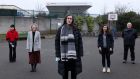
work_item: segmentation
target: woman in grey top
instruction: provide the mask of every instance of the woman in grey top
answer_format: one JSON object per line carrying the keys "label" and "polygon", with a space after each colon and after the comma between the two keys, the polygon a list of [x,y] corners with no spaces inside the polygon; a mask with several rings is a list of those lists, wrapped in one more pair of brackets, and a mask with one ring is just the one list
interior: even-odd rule
{"label": "woman in grey top", "polygon": [[[104,25],[102,28],[98,37],[98,45],[99,51],[102,56],[102,64],[103,68],[102,72],[109,72],[107,73],[111,72],[110,67],[111,62],[110,59],[110,55],[113,54],[113,50],[114,42],[113,37],[110,31],[109,30],[108,26]],[[107,62],[107,71],[106,68],[106,60]]]}

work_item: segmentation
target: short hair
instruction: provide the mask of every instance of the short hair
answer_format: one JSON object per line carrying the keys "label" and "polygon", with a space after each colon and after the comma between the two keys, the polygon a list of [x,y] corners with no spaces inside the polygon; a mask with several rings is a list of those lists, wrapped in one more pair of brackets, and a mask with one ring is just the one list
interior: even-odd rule
{"label": "short hair", "polygon": [[15,28],[15,25],[13,24],[9,26]]}
{"label": "short hair", "polygon": [[127,25],[129,24],[133,25],[132,24],[131,22],[128,22]]}
{"label": "short hair", "polygon": [[37,31],[38,29],[37,23],[36,25],[35,23],[31,25],[31,31],[33,27],[35,27]]}

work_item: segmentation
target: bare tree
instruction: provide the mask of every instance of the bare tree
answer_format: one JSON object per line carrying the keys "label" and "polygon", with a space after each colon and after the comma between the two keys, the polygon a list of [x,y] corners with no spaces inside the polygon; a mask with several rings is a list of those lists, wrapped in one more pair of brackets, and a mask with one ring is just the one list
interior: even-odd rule
{"label": "bare tree", "polygon": [[44,6],[38,1],[37,0],[36,9],[36,10],[40,12],[40,11],[44,11]]}
{"label": "bare tree", "polygon": [[115,6],[115,12],[118,14],[122,14],[128,11],[129,10],[127,6],[125,5],[118,4],[116,5]]}
{"label": "bare tree", "polygon": [[46,8],[44,4],[43,6],[44,2],[43,1],[37,0],[36,8],[37,12],[36,15],[39,16],[46,16],[47,14],[45,10]]}
{"label": "bare tree", "polygon": [[105,15],[107,10],[107,7],[104,3],[103,12],[104,16]]}

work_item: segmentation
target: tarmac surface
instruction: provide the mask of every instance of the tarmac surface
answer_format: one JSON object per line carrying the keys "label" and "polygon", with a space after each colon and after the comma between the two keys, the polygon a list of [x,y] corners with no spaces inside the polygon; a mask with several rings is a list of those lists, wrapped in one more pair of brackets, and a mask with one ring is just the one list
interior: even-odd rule
{"label": "tarmac surface", "polygon": [[[115,39],[114,49],[114,53],[111,57],[111,73],[102,73],[101,56],[98,51],[97,44],[97,38],[95,37],[83,37],[84,52],[84,56],[82,59],[83,71],[82,73],[78,75],[77,79],[140,79],[140,39],[139,37],[136,41],[135,51],[136,57],[136,64],[131,64],[130,57],[130,52],[128,55],[128,62],[127,64],[123,64],[122,62],[123,56],[123,42],[122,38]],[[26,41],[18,41],[17,50],[17,61],[14,63],[10,63],[9,60],[9,51],[8,44],[6,41],[2,42],[0,42],[0,79],[62,79],[62,78],[57,72],[57,63],[55,60],[54,40],[54,39],[55,38],[49,38],[45,39],[42,39],[41,61],[41,64],[38,65],[37,68],[37,72],[30,72],[30,66],[28,63],[28,54],[26,49]]]}

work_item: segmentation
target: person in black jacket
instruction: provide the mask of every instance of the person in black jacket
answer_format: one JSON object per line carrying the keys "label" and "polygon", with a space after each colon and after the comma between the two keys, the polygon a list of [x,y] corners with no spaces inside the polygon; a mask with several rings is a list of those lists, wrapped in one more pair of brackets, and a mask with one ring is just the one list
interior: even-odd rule
{"label": "person in black jacket", "polygon": [[134,50],[135,44],[135,40],[137,37],[137,33],[135,29],[133,28],[132,27],[132,23],[128,22],[127,24],[127,28],[123,30],[125,31],[122,32],[122,35],[124,43],[124,55],[123,60],[124,58],[123,63],[126,63],[127,61],[128,50],[130,49],[131,54],[131,58],[132,64],[135,64],[135,54]]}
{"label": "person in black jacket", "polygon": [[56,35],[55,42],[56,57],[56,61],[58,61],[58,73],[63,76],[63,79],[68,79],[68,71],[71,71],[71,79],[76,79],[77,75],[82,72],[82,65],[81,58],[83,55],[83,46],[82,39],[79,29],[77,29],[77,28],[74,24],[74,20],[73,16],[69,15],[67,16],[66,16],[64,20],[64,24],[59,28]]}
{"label": "person in black jacket", "polygon": [[[98,37],[98,45],[99,51],[102,56],[102,64],[103,68],[102,72],[109,72],[107,73],[111,72],[110,67],[111,63],[110,59],[110,55],[113,54],[114,40],[112,35],[110,31],[109,30],[108,26],[104,25],[102,28]],[[106,67],[106,60],[107,62],[107,70]]]}

